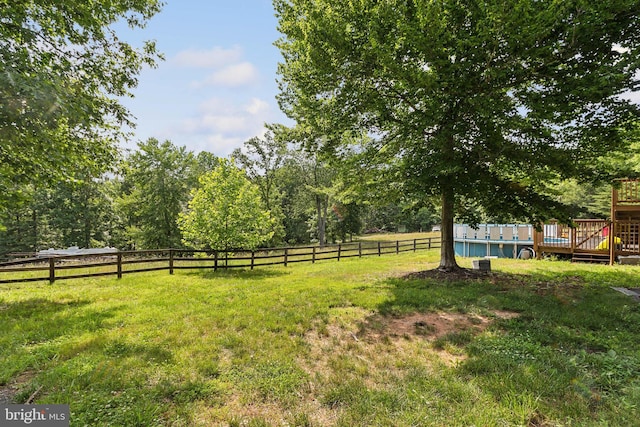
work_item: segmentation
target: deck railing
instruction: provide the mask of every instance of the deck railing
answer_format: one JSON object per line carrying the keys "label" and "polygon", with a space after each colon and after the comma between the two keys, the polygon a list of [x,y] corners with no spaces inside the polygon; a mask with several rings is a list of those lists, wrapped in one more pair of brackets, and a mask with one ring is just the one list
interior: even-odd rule
{"label": "deck railing", "polygon": [[640,180],[625,179],[620,181],[620,188],[615,191],[617,204],[640,204]]}
{"label": "deck railing", "polygon": [[610,237],[611,221],[598,219],[575,220],[573,226],[564,225],[556,223],[545,224],[542,231],[535,231],[534,248],[538,254],[545,253],[569,254],[580,253],[609,254],[609,243],[613,240],[615,255],[640,255],[639,237],[640,227],[640,220],[617,220],[615,226],[615,235]]}
{"label": "deck railing", "polygon": [[543,252],[548,248],[550,252],[571,253],[578,251],[606,251],[605,243],[607,239],[610,223],[608,220],[596,219],[587,219],[585,220],[575,220],[573,226],[555,223],[545,224],[542,231],[536,232],[534,241],[537,252]]}

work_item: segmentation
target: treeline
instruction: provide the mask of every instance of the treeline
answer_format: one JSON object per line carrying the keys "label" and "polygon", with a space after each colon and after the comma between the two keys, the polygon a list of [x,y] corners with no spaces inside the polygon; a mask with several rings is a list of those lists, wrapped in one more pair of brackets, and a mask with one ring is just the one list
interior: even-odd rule
{"label": "treeline", "polygon": [[[18,199],[0,220],[0,257],[17,252],[35,252],[42,249],[75,246],[86,248],[110,246],[125,250],[194,247],[193,239],[185,239],[185,227],[180,220],[190,209],[190,202],[203,183],[202,177],[211,173],[223,163],[232,163],[257,190],[262,208],[269,215],[269,238],[262,246],[272,246],[347,241],[352,235],[370,231],[409,231],[430,230],[438,221],[437,206],[395,201],[385,197],[357,197],[346,190],[345,179],[351,172],[345,162],[334,162],[285,142],[278,142],[270,131],[263,137],[248,140],[227,159],[222,159],[209,152],[194,153],[169,141],[153,139],[138,143],[137,149],[126,154],[112,167],[99,173],[76,171],[77,179],[61,181],[53,184],[34,182],[21,185]],[[227,179],[220,175],[216,175],[217,180]],[[379,193],[389,193],[384,188]]]}
{"label": "treeline", "polygon": [[[0,259],[11,253],[32,253],[43,249],[76,246],[88,248],[111,246],[124,250],[172,248],[179,249],[216,249],[344,242],[361,233],[392,231],[427,231],[440,222],[438,200],[419,195],[424,190],[400,185],[397,175],[382,169],[371,168],[367,160],[371,153],[342,151],[338,156],[325,156],[321,150],[307,150],[299,144],[284,140],[280,133],[270,131],[262,137],[249,139],[227,159],[204,151],[196,154],[169,141],[161,142],[154,138],[138,143],[137,149],[124,154],[108,169],[75,170],[70,179],[53,182],[45,180],[22,183],[13,195],[11,207],[0,214]],[[605,218],[609,216],[611,186],[605,182],[599,185],[579,183],[575,179],[548,183],[546,193],[571,208],[574,218]],[[493,223],[516,222],[518,218],[506,212],[501,216],[490,215],[478,204],[460,197],[456,200],[457,221],[469,223]],[[611,168],[628,170],[632,176],[638,171],[640,149],[634,146],[633,155],[608,160]],[[235,207],[243,215],[253,211],[250,217],[229,212]],[[246,200],[251,193],[256,200]],[[214,189],[223,192],[213,196]],[[237,179],[248,181],[249,187]],[[237,183],[230,182],[232,174]]]}

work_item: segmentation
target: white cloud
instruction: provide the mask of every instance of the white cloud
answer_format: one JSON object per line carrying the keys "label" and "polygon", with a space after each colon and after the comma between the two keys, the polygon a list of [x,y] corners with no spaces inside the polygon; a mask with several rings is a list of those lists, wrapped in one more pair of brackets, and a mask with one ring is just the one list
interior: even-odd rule
{"label": "white cloud", "polygon": [[232,150],[239,147],[247,140],[255,136],[264,135],[265,131],[264,123],[269,122],[273,115],[273,107],[267,102],[258,98],[252,98],[241,104],[235,104],[227,100],[219,98],[212,98],[200,104],[198,115],[182,120],[178,127],[173,133],[181,136],[173,138],[177,140],[188,140],[197,151],[204,150],[212,151],[216,155],[222,156],[230,154]]}
{"label": "white cloud", "polygon": [[209,151],[219,156],[222,155],[226,155],[230,154],[232,150],[239,147],[247,140],[239,137],[227,137],[221,134],[215,134],[207,137],[204,146],[203,150]]}
{"label": "white cloud", "polygon": [[211,74],[202,81],[197,81],[192,83],[192,87],[199,88],[211,85],[215,86],[236,87],[248,85],[256,83],[259,77],[259,73],[256,67],[252,64],[248,62],[241,62],[241,63],[229,65]]}
{"label": "white cloud", "polygon": [[249,103],[245,108],[247,112],[253,115],[257,115],[264,112],[268,111],[270,107],[266,101],[256,98],[252,98]]}
{"label": "white cloud", "polygon": [[206,131],[209,130],[213,130],[229,134],[236,134],[240,133],[249,126],[248,117],[232,113],[227,112],[220,114],[207,114],[200,119],[201,128]]}
{"label": "white cloud", "polygon": [[241,58],[243,53],[240,47],[236,46],[230,49],[226,49],[221,47],[214,47],[208,50],[204,50],[188,49],[180,52],[170,61],[175,65],[183,67],[200,68],[217,68],[238,62]]}
{"label": "white cloud", "polygon": [[179,145],[185,145],[194,152],[205,150],[210,151],[219,156],[226,156],[252,137],[264,135],[265,130],[264,123],[271,123],[279,115],[274,101],[266,101],[268,95],[264,95],[264,83],[257,65],[246,59],[242,47],[236,46],[231,48],[215,47],[208,49],[187,49],[176,54],[169,61],[172,66],[165,69],[172,78],[163,79],[163,85],[170,84],[169,90],[151,94],[156,99],[163,101],[155,106],[163,113],[162,120],[156,113],[152,126],[148,126],[148,133],[168,139]]}

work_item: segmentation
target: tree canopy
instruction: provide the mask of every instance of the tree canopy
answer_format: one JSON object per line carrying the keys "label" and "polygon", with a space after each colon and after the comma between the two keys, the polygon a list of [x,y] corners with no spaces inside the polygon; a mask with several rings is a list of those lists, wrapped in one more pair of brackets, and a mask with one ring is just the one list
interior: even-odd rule
{"label": "tree canopy", "polygon": [[564,220],[571,215],[563,205],[544,194],[544,182],[550,178],[607,179],[612,171],[599,167],[598,159],[610,151],[625,147],[624,133],[638,116],[639,108],[620,95],[637,88],[640,53],[640,4],[634,0],[591,2],[583,0],[551,1],[461,0],[362,0],[357,2],[334,0],[274,0],[283,38],[277,42],[285,60],[279,66],[281,93],[278,100],[284,112],[297,122],[300,132],[314,137],[325,136],[323,149],[331,150],[342,143],[344,134],[366,132],[373,137],[362,149],[377,176],[391,176],[402,185],[402,191],[424,197],[439,196],[442,202],[442,249],[440,269],[457,269],[453,248],[453,222],[457,204],[464,199],[476,200],[492,217],[507,213],[536,222],[552,215]]}
{"label": "tree canopy", "polygon": [[186,243],[194,248],[222,250],[233,249],[252,249],[269,240],[273,236],[274,220],[265,208],[260,195],[259,187],[248,179],[243,171],[239,169],[229,160],[220,159],[219,164],[214,170],[200,177],[200,187],[193,191],[188,211],[180,215],[179,223]]}
{"label": "tree canopy", "polygon": [[123,135],[122,126],[132,124],[129,112],[120,104],[118,97],[130,95],[129,90],[137,85],[137,75],[144,64],[153,66],[158,56],[154,43],[149,42],[136,49],[119,38],[114,29],[114,24],[124,21],[131,27],[142,27],[161,7],[160,0],[119,0],[82,2],[70,0],[48,1],[0,0],[0,191],[3,195],[0,199],[0,209],[8,203],[8,196],[18,196],[16,185],[25,182],[72,176],[79,166],[96,169],[112,163],[117,139]]}
{"label": "tree canopy", "polygon": [[182,235],[176,221],[179,214],[186,208],[190,190],[196,186],[198,166],[193,154],[184,147],[177,147],[167,140],[161,143],[156,138],[150,138],[146,141],[138,143],[138,150],[130,155],[124,164],[123,170],[124,180],[120,205],[129,220],[131,238],[144,248],[181,248]]}

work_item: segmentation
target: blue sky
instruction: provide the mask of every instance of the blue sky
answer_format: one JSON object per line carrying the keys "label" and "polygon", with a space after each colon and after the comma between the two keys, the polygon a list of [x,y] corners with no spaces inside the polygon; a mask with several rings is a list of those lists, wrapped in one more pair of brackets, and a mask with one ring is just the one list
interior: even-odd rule
{"label": "blue sky", "polygon": [[146,69],[140,74],[138,87],[133,90],[135,98],[121,100],[136,118],[137,127],[131,141],[122,145],[126,148],[134,148],[137,142],[152,137],[171,140],[177,146],[184,146],[193,151],[209,151],[219,156],[225,156],[249,138],[264,134],[264,123],[291,123],[280,111],[275,98],[277,92],[276,71],[281,55],[273,43],[279,36],[271,0],[242,0],[234,2],[195,0],[167,0],[163,10],[150,21],[144,29],[118,29],[120,35],[134,46],[139,46],[142,40],[156,40],[157,48],[166,56],[156,69]]}
{"label": "blue sky", "polygon": [[[276,80],[277,65],[282,56],[273,44],[280,36],[271,0],[216,1],[212,0],[166,0],[163,10],[150,21],[146,28],[130,31],[125,27],[118,28],[119,34],[130,43],[139,46],[142,40],[156,40],[158,48],[167,58],[155,69],[146,69],[140,74],[138,87],[133,90],[135,98],[122,101],[136,118],[137,126],[134,137],[123,147],[134,148],[137,142],[152,137],[171,140],[175,145],[184,146],[193,151],[209,151],[218,156],[226,156],[250,137],[263,135],[265,123],[291,123],[279,110],[275,97],[278,92]],[[626,96],[636,102],[640,102],[640,92]]]}

